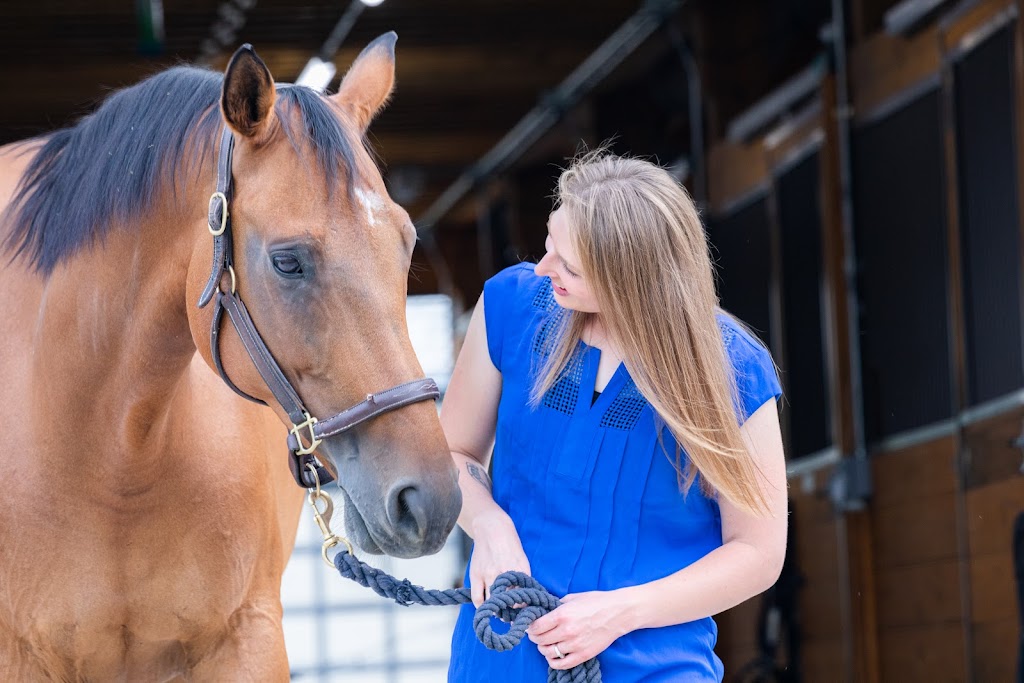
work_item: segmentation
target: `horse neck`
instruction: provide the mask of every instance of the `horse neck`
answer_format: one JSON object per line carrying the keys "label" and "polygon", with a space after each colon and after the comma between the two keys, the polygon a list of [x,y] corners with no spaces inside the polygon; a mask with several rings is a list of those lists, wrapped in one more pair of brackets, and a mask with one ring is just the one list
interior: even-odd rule
{"label": "horse neck", "polygon": [[[37,329],[33,369],[46,413],[75,416],[64,428],[75,433],[63,435],[73,443],[92,438],[104,446],[91,451],[101,456],[100,471],[128,457],[136,467],[147,455],[159,460],[169,424],[170,409],[180,393],[195,347],[187,322],[185,290],[189,261],[205,227],[206,198],[200,195],[200,181],[177,201],[164,200],[135,226],[116,226],[101,243],[80,253],[51,275],[44,288]],[[198,175],[213,187],[212,169]],[[84,435],[81,425],[89,425]]]}

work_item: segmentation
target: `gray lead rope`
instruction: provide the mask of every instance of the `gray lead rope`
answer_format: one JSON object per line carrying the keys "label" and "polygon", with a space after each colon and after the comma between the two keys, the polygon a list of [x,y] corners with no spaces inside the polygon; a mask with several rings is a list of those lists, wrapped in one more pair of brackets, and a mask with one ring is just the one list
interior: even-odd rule
{"label": "gray lead rope", "polygon": [[[527,629],[535,620],[559,606],[560,601],[528,574],[511,571],[499,575],[491,588],[490,597],[477,609],[474,619],[474,629],[478,638],[487,648],[501,652],[511,650],[520,643]],[[470,588],[441,590],[427,589],[413,584],[407,579],[399,580],[376,568],[369,566],[343,548],[334,558],[334,564],[342,577],[352,580],[403,606],[418,604],[430,606],[467,604],[471,602]],[[598,662],[595,657],[569,670],[548,670],[548,683],[601,683],[602,679]],[[512,625],[506,634],[496,634],[489,623],[492,616]],[[518,608],[514,605],[526,605]]]}

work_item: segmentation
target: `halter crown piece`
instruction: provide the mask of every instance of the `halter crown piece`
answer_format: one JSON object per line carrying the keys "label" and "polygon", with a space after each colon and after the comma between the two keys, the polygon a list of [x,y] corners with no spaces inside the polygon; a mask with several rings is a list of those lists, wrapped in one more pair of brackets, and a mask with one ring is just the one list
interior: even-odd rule
{"label": "halter crown piece", "polygon": [[[222,379],[237,394],[249,400],[266,405],[263,401],[248,394],[236,386],[227,375],[221,362],[219,343],[222,316],[226,311],[250,358],[265,383],[292,423],[287,439],[290,471],[299,486],[309,489],[334,480],[333,475],[313,454],[323,439],[340,434],[383,413],[425,400],[435,400],[441,395],[434,379],[424,378],[410,382],[368,396],[365,400],[321,421],[310,413],[262,339],[237,291],[237,279],[233,264],[233,252],[231,220],[229,209],[232,193],[231,173],[234,136],[226,125],[222,132],[217,164],[217,186],[210,198],[208,214],[209,229],[214,243],[211,275],[197,303],[201,309],[214,300],[214,312],[210,334],[211,350],[215,366]],[[230,292],[223,291],[220,286],[226,272],[230,277]]]}

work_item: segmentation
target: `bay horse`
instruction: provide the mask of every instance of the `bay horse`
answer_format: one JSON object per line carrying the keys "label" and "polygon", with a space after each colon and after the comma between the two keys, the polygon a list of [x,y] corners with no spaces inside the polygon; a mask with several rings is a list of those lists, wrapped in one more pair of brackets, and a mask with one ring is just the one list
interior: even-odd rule
{"label": "bay horse", "polygon": [[[390,199],[380,174],[363,144],[364,132],[393,89],[395,35],[390,32],[365,47],[332,97],[298,86],[275,85],[268,68],[248,45],[236,52],[224,74],[187,66],[174,67],[110,96],[96,111],[68,129],[0,148],[0,353],[0,655],[0,681],[283,681],[289,676],[281,623],[280,581],[295,538],[303,491],[314,471],[339,478],[349,537],[367,551],[412,558],[441,549],[462,504],[454,469],[427,383],[408,402],[391,401],[387,389],[422,377],[404,322],[407,279],[416,233],[407,213]],[[351,410],[315,425],[313,419],[355,405]],[[235,395],[231,387],[271,407]],[[234,324],[219,322],[225,308]]]}

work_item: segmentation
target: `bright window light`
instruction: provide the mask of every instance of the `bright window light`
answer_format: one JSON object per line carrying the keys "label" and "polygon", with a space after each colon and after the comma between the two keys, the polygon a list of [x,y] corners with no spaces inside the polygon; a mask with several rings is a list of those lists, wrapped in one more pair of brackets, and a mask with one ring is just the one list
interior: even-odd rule
{"label": "bright window light", "polygon": [[434,378],[443,392],[447,386],[453,370],[455,355],[453,332],[454,326],[454,309],[452,300],[449,296],[441,294],[407,296],[407,320],[410,338],[415,353],[426,376]]}
{"label": "bright window light", "polygon": [[361,0],[362,3],[367,6],[371,6],[371,7],[380,5],[385,0]]}

